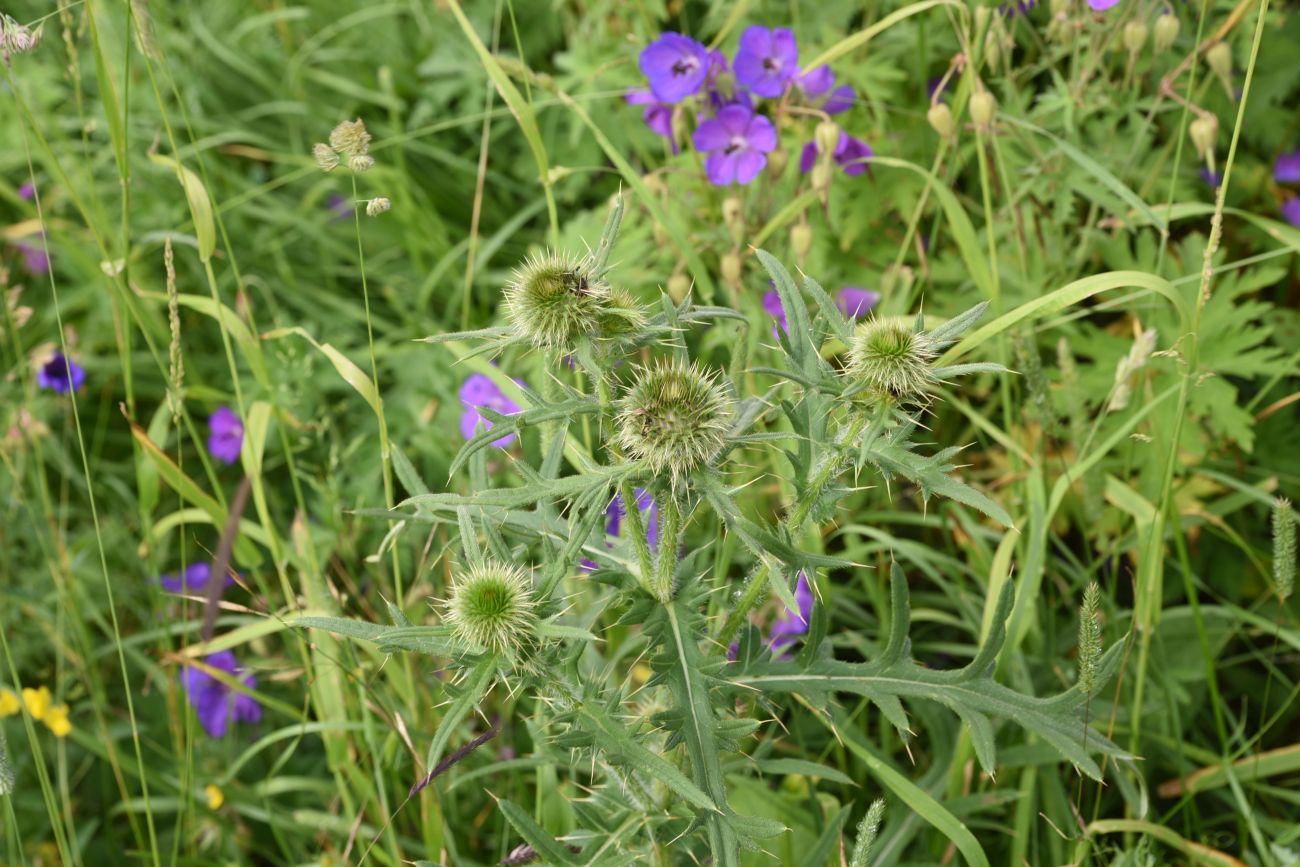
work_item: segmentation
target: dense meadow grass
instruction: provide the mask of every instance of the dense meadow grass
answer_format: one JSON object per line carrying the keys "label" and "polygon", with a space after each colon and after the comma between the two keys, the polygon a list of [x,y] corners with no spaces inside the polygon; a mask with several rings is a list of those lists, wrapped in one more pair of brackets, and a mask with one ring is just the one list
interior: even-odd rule
{"label": "dense meadow grass", "polygon": [[0,113],[0,865],[310,864],[1289,865],[1300,863],[1300,611],[1292,594],[1300,459],[1300,9],[1276,0],[1059,0],[983,6],[961,0],[548,1],[14,0],[3,11]]}

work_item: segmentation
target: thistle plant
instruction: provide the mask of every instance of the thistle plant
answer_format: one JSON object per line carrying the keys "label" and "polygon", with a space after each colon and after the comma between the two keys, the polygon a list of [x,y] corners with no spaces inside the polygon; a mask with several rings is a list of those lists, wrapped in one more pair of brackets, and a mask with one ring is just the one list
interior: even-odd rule
{"label": "thistle plant", "polygon": [[678,485],[692,471],[713,461],[727,445],[727,434],[733,419],[730,397],[715,375],[706,373],[694,365],[674,360],[657,362],[638,373],[618,404],[616,444],[632,459],[644,462],[654,475],[668,474],[674,485]]}
{"label": "thistle plant", "polygon": [[487,562],[470,567],[454,577],[449,597],[445,603],[446,619],[453,627],[454,635],[470,648],[489,650],[501,654],[517,654],[533,639],[536,626],[531,578],[520,567]]}

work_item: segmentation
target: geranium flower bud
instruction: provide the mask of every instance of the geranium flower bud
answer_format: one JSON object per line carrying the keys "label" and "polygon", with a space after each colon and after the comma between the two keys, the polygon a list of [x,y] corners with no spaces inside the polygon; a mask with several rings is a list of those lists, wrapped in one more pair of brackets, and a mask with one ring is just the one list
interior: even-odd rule
{"label": "geranium flower bud", "polygon": [[1217,116],[1210,114],[1202,114],[1190,123],[1188,131],[1200,159],[1205,160],[1212,154],[1217,140],[1218,125]]}
{"label": "geranium flower bud", "polygon": [[372,199],[367,203],[366,212],[368,216],[375,217],[390,210],[391,206],[391,201],[386,197],[378,197]]}
{"label": "geranium flower bud", "polygon": [[367,154],[371,138],[365,127],[364,122],[359,118],[354,121],[344,121],[337,125],[331,133],[329,139],[330,146],[341,155],[350,157]]}
{"label": "geranium flower bud", "polygon": [[986,130],[990,128],[996,115],[997,102],[991,92],[981,89],[972,95],[970,99],[970,110],[972,121],[979,127]]}
{"label": "geranium flower bud", "polygon": [[666,289],[669,295],[675,303],[680,304],[687,296],[691,287],[691,282],[689,277],[683,273],[678,273],[669,278]]}
{"label": "geranium flower bud", "polygon": [[997,70],[1000,67],[1002,58],[1002,49],[1001,40],[998,35],[995,28],[990,28],[985,38],[984,53],[989,68]]}
{"label": "geranium flower bud", "polygon": [[1233,97],[1233,83],[1232,79],[1233,67],[1233,57],[1230,45],[1222,41],[1217,43],[1206,52],[1205,58],[1208,66],[1220,81],[1230,98]]}
{"label": "geranium flower bud", "polygon": [[1147,25],[1139,20],[1131,20],[1125,26],[1123,33],[1123,43],[1130,55],[1135,56],[1141,52],[1145,45],[1149,31]]}
{"label": "geranium flower bud", "polygon": [[672,238],[666,227],[662,223],[655,221],[652,226],[652,236],[657,246],[662,248],[669,246],[672,242]]}
{"label": "geranium flower bud", "polygon": [[783,173],[789,162],[790,155],[788,151],[783,148],[780,147],[768,154],[768,163],[766,169],[768,176],[774,179],[779,178]]}
{"label": "geranium flower bud", "polygon": [[905,401],[923,398],[935,381],[931,365],[937,355],[933,342],[925,333],[917,330],[913,320],[902,317],[887,317],[869,320],[857,326],[850,349],[848,371],[850,376],[863,380],[879,395]]}
{"label": "geranium flower bud", "polygon": [[567,254],[553,252],[532,256],[516,271],[504,294],[507,317],[519,334],[538,347],[569,348],[578,337],[598,332],[611,292],[607,284],[589,272],[585,262]]}
{"label": "geranium flower bud", "polygon": [[931,126],[940,137],[946,140],[952,140],[955,130],[955,125],[951,110],[947,104],[942,102],[933,103],[927,113],[927,118]]}
{"label": "geranium flower bud", "polygon": [[470,568],[454,576],[450,596],[444,604],[446,618],[458,638],[474,650],[501,653],[515,653],[531,642],[535,633],[537,619],[531,578],[517,566],[488,562]]}
{"label": "geranium flower bud", "polygon": [[1153,29],[1153,50],[1157,55],[1162,54],[1170,49],[1176,40],[1180,29],[1180,19],[1170,11],[1158,17]]}
{"label": "geranium flower bud", "polygon": [[739,256],[734,252],[729,252],[722,256],[720,262],[720,270],[724,281],[732,285],[739,285],[742,272],[742,264]]}
{"label": "geranium flower bud", "polygon": [[829,162],[819,161],[812,169],[810,173],[811,182],[813,189],[824,196],[827,192],[829,188],[833,174],[833,164]]}
{"label": "geranium flower bud", "polygon": [[815,129],[814,138],[819,154],[826,155],[833,154],[840,140],[841,130],[839,126],[832,121],[827,120],[819,123]]}
{"label": "geranium flower bud", "polygon": [[340,163],[340,159],[337,153],[328,145],[324,143],[316,143],[313,147],[313,156],[318,166],[322,171],[329,172],[338,167]]}
{"label": "geranium flower bud", "polygon": [[722,203],[722,212],[724,223],[729,227],[733,228],[743,224],[743,203],[739,196],[732,195],[724,199]]}
{"label": "geranium flower bud", "polygon": [[813,239],[813,233],[811,227],[806,223],[799,223],[792,227],[790,234],[790,239],[792,250],[797,260],[801,261],[805,259],[812,247]]}
{"label": "geranium flower bud", "polygon": [[728,392],[714,377],[694,365],[679,361],[661,361],[640,371],[618,406],[616,442],[630,459],[645,462],[655,474],[669,474],[675,486],[692,471],[713,461],[724,449],[733,418],[732,401]]}

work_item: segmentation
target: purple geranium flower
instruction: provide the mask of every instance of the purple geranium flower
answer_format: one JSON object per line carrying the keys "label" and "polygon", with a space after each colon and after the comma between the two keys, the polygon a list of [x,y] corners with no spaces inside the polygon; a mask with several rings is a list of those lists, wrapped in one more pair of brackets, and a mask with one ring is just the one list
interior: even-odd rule
{"label": "purple geranium flower", "polygon": [[72,391],[80,390],[86,378],[86,374],[83,368],[61,352],[56,351],[50,359],[38,369],[36,379],[38,386],[62,393],[68,392],[70,382]]}
{"label": "purple geranium flower", "polygon": [[[188,667],[181,673],[181,681],[190,704],[194,707],[199,720],[210,737],[217,739],[223,738],[231,721],[255,723],[261,720],[262,710],[256,699],[235,690],[206,671],[196,667]],[[206,665],[231,676],[250,689],[256,688],[255,676],[243,674],[232,651],[223,651],[207,656]]]}
{"label": "purple geranium flower", "polygon": [[1274,178],[1277,183],[1300,183],[1300,149],[1289,153],[1285,153],[1278,156],[1274,166]]}
{"label": "purple geranium flower", "polygon": [[815,101],[820,97],[830,94],[821,105],[822,110],[829,114],[838,114],[851,108],[855,97],[853,89],[849,84],[834,88],[835,76],[829,66],[823,65],[794,78],[795,83],[809,100]]}
{"label": "purple geranium flower", "polygon": [[625,94],[625,100],[628,104],[646,106],[643,115],[644,121],[652,132],[669,139],[674,155],[679,152],[679,147],[672,130],[672,119],[673,109],[671,105],[661,101],[649,90],[635,90]]}
{"label": "purple geranium flower", "polygon": [[1294,197],[1284,202],[1281,208],[1281,215],[1290,225],[1300,227],[1300,197]]}
{"label": "purple geranium flower", "polygon": [[[867,171],[866,161],[872,157],[873,151],[866,143],[842,131],[832,156],[835,163],[843,168],[847,175],[861,175]],[[801,172],[806,173],[811,170],[819,154],[819,150],[814,140],[805,145],[801,153],[800,168]]]}
{"label": "purple geranium flower", "polygon": [[[464,407],[460,424],[462,434],[467,440],[472,438],[482,425],[483,430],[490,430],[494,424],[480,413],[480,408],[485,408],[502,415],[510,415],[520,412],[520,406],[513,401],[485,374],[475,373],[468,377],[459,392],[460,399]],[[493,445],[504,449],[514,442],[516,435],[512,433],[493,441]]]}
{"label": "purple geranium flower", "polygon": [[18,196],[22,199],[27,200],[33,198],[35,191],[34,185],[29,182],[22,185],[18,190]]}
{"label": "purple geranium flower", "polygon": [[798,72],[796,39],[792,31],[784,28],[770,29],[755,25],[747,28],[741,36],[734,66],[737,80],[751,89],[756,95],[764,97],[779,97]]}
{"label": "purple geranium flower", "polygon": [[1088,0],[1088,5],[1095,11],[1104,11],[1109,9],[1118,4],[1121,0]]}
{"label": "purple geranium flower", "polygon": [[[159,580],[164,590],[173,593],[192,593],[197,594],[205,592],[211,575],[211,565],[207,562],[197,562],[190,565],[181,573],[171,573],[160,575]],[[235,582],[233,577],[227,574],[222,587],[232,586]]]}
{"label": "purple geranium flower", "polygon": [[1213,172],[1207,167],[1202,167],[1200,171],[1200,177],[1206,184],[1216,189],[1222,184],[1222,174],[1218,172]]}
{"label": "purple geranium flower", "polygon": [[50,272],[50,261],[47,251],[43,246],[20,241],[15,244],[22,257],[25,269],[33,276],[44,276]]}
{"label": "purple geranium flower", "polygon": [[[658,543],[658,533],[657,506],[649,492],[641,488],[637,488],[634,493],[638,510],[642,515],[645,522],[646,542],[653,549]],[[607,508],[606,537],[620,537],[622,521],[626,513],[626,506],[622,496],[616,496]],[[589,559],[584,559],[580,566],[587,571],[595,571],[600,565]]]}
{"label": "purple geranium flower", "polygon": [[787,647],[791,645],[801,636],[807,633],[814,602],[814,598],[805,574],[801,571],[794,595],[798,606],[798,611],[789,608],[781,614],[771,628],[769,646],[774,654],[779,654]]}
{"label": "purple geranium flower", "polygon": [[209,432],[208,446],[210,453],[219,460],[227,464],[234,464],[240,456],[244,431],[242,421],[236,413],[226,406],[221,406],[208,418]]}
{"label": "purple geranium flower", "polygon": [[707,174],[713,185],[724,186],[733,183],[748,184],[760,173],[767,163],[766,154],[775,149],[777,142],[776,131],[768,119],[741,105],[730,105],[720,110],[715,118],[703,122],[695,131],[693,139],[697,150],[710,153],[705,163]]}
{"label": "purple geranium flower", "polygon": [[338,221],[353,217],[354,209],[351,200],[346,197],[336,193],[329,196],[326,203],[328,209],[333,215],[333,220]]}
{"label": "purple geranium flower", "polygon": [[1003,3],[999,5],[998,10],[1001,15],[1008,17],[1013,17],[1017,15],[1027,16],[1032,9],[1036,7],[1036,0],[1018,0],[1018,2],[1013,2]]}
{"label": "purple geranium flower", "polygon": [[846,316],[852,319],[857,319],[867,314],[881,299],[881,294],[875,291],[856,287],[844,287],[836,295],[837,305]]}
{"label": "purple geranium flower", "polygon": [[786,315],[779,295],[774,289],[765,293],[762,299],[762,305],[765,311],[778,322],[772,326],[771,330],[774,339],[778,339],[778,325],[780,330],[788,332],[788,325]]}
{"label": "purple geranium flower", "polygon": [[703,83],[709,71],[709,55],[705,46],[691,38],[675,32],[666,32],[641,52],[639,63],[641,70],[647,77],[651,91],[662,102],[674,104],[696,92]]}

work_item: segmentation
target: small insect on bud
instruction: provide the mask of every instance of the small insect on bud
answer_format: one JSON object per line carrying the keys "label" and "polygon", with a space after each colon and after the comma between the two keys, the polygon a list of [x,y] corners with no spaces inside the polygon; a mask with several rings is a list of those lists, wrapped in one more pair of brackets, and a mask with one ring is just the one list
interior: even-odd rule
{"label": "small insect on bud", "polygon": [[833,165],[827,162],[819,161],[813,167],[810,173],[811,182],[813,189],[824,197],[829,189],[833,175]]}
{"label": "small insect on bud", "polygon": [[1140,54],[1146,43],[1149,31],[1147,25],[1139,20],[1131,20],[1125,26],[1123,33],[1123,44],[1132,57]]}
{"label": "small insect on bud", "polygon": [[802,262],[811,250],[813,242],[813,233],[811,227],[806,223],[799,223],[792,227],[790,234],[791,247],[796,259]]}
{"label": "small insect on bud", "polygon": [[726,437],[733,420],[732,400],[727,389],[712,375],[691,364],[678,361],[660,361],[641,370],[618,405],[616,443],[629,458],[646,463],[655,474],[669,474],[675,487],[692,471],[715,460],[726,446]]}
{"label": "small insect on bud", "polygon": [[1188,127],[1189,134],[1200,159],[1205,160],[1211,159],[1217,139],[1218,125],[1217,116],[1206,113],[1198,116]]}
{"label": "small insect on bud", "polygon": [[1233,86],[1233,57],[1231,47],[1226,42],[1220,41],[1207,51],[1205,57],[1207,65],[1219,80],[1230,98],[1234,97]]}
{"label": "small insect on bud", "polygon": [[781,177],[785,169],[789,162],[789,152],[785,149],[779,147],[768,155],[768,162],[765,171],[769,177],[775,179]]}
{"label": "small insect on bud", "polygon": [[1180,28],[1180,19],[1170,11],[1158,17],[1153,28],[1153,51],[1158,55],[1165,53],[1173,46],[1178,36]]}
{"label": "small insect on bud", "polygon": [[686,298],[690,291],[691,287],[691,280],[686,274],[682,273],[672,275],[668,281],[666,289],[669,295],[675,303],[680,304]]}
{"label": "small insect on bud", "polygon": [[332,130],[329,139],[330,146],[341,155],[351,157],[368,153],[371,137],[366,130],[364,122],[359,118],[354,121],[343,121]]}
{"label": "small insect on bud", "polygon": [[504,294],[507,317],[519,334],[538,347],[569,348],[578,337],[598,332],[611,295],[610,286],[589,271],[587,262],[564,253],[552,253],[533,255],[516,271]]}
{"label": "small insect on bud", "polygon": [[338,167],[340,163],[340,159],[338,155],[328,144],[322,143],[316,143],[313,147],[312,153],[317,165],[322,171],[329,172]]}
{"label": "small insect on bud", "polygon": [[942,102],[932,104],[926,116],[933,130],[944,140],[951,140],[955,132],[955,125],[951,110],[947,104]]}
{"label": "small insect on bud", "polygon": [[819,122],[814,133],[814,141],[819,155],[825,160],[829,160],[834,153],[838,145],[841,134],[841,128],[831,120]]}
{"label": "small insect on bud", "polygon": [[366,209],[367,216],[375,217],[388,211],[391,207],[391,201],[386,197],[379,197],[371,199],[367,204]]}
{"label": "small insect on bud", "polygon": [[720,265],[721,274],[725,282],[734,286],[738,286],[740,284],[742,272],[742,263],[739,255],[734,252],[730,252],[721,256]]}
{"label": "small insect on bud", "polygon": [[449,598],[444,604],[445,616],[456,636],[473,650],[513,654],[532,642],[536,627],[535,604],[531,577],[518,567],[490,562],[475,566],[454,576]]}
{"label": "small insect on bud", "polygon": [[350,170],[359,174],[364,173],[372,168],[375,164],[374,158],[366,154],[359,154],[349,158],[348,163]]}
{"label": "small insect on bud", "polygon": [[850,348],[848,370],[849,376],[862,380],[879,395],[905,401],[923,399],[935,381],[932,364],[938,353],[930,338],[916,328],[912,320],[905,317],[884,317],[869,320],[858,325]]}
{"label": "small insect on bud", "polygon": [[970,111],[972,120],[977,127],[986,130],[990,128],[996,115],[997,103],[990,91],[980,89],[970,97]]}

